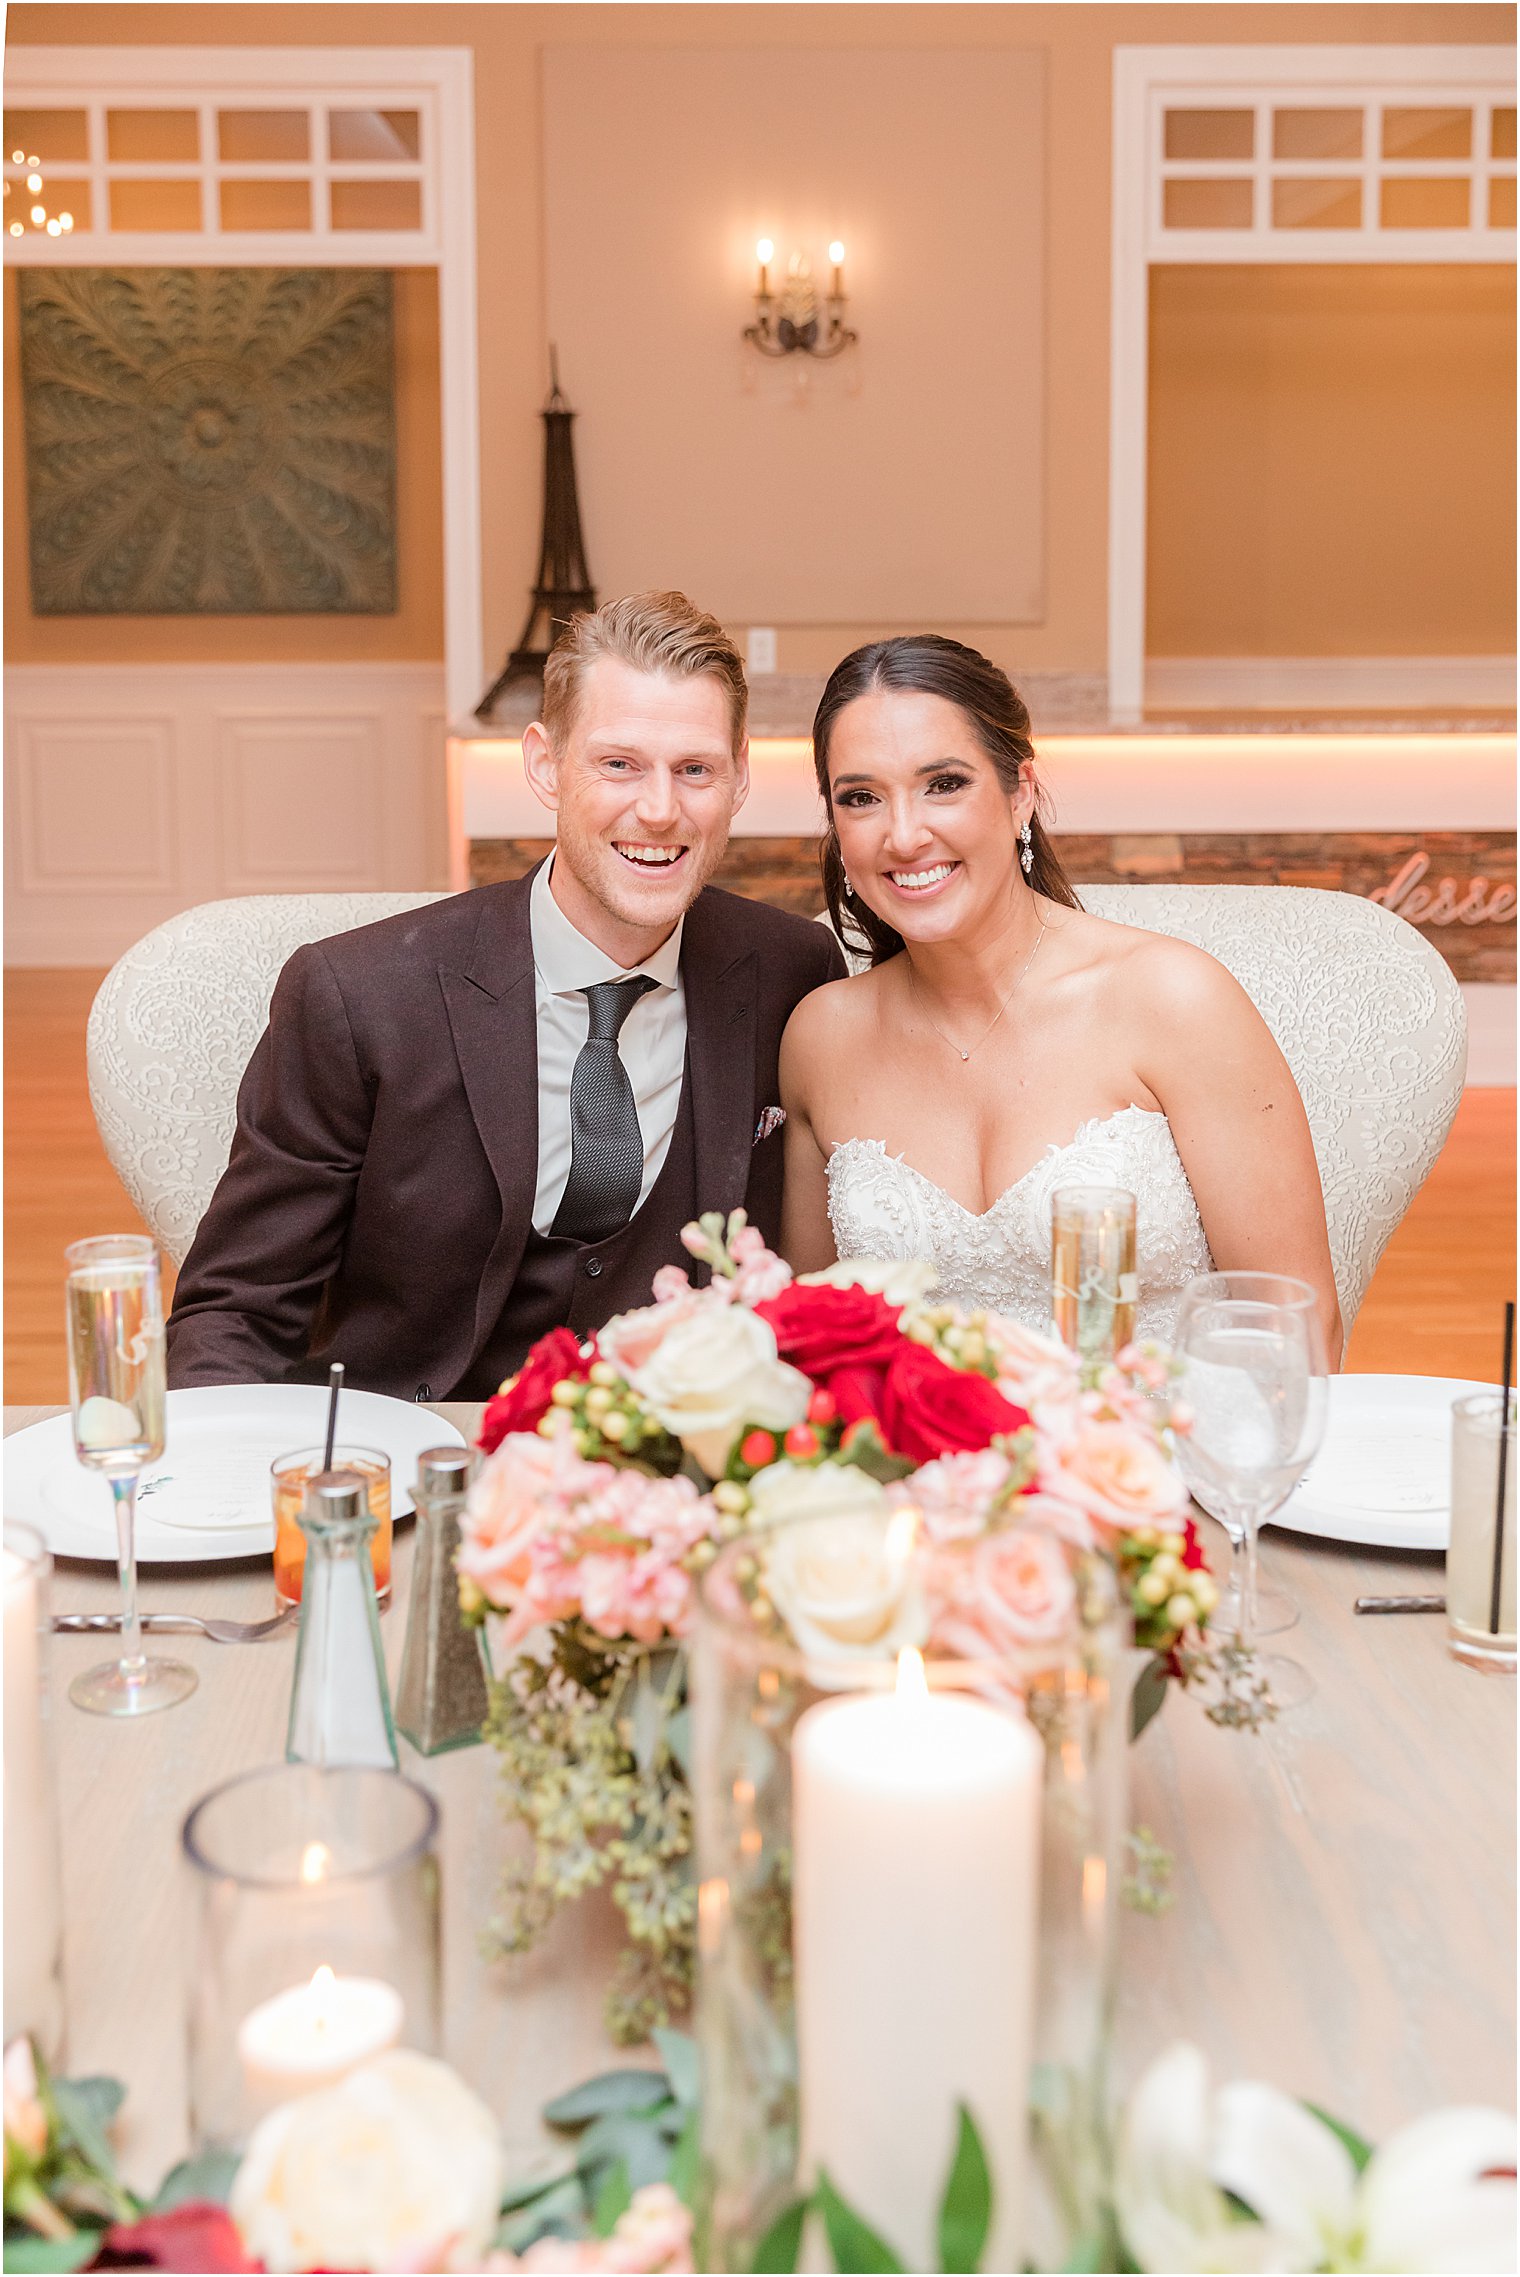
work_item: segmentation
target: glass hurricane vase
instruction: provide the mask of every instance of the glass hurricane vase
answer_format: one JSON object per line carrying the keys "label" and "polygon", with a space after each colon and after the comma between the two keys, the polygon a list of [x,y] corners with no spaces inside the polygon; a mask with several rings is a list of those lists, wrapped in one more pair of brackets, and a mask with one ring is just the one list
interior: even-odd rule
{"label": "glass hurricane vase", "polygon": [[[1106,2075],[1125,1823],[1131,1657],[1109,1565],[1057,1546],[1075,1581],[1063,1627],[981,1656],[918,1655],[842,1644],[777,1620],[771,1579],[795,1535],[815,1571],[830,1560],[829,1521],[809,1517],[730,1544],[704,1576],[692,1661],[699,2038],[703,2064],[703,2267],[750,2270],[768,2233],[822,2173],[910,2269],[939,2266],[935,2221],[963,2104],[979,2127],[992,2171],[994,2203],[985,2267],[1059,2269],[1102,2233]],[[909,1609],[896,1634],[923,1642]]]}

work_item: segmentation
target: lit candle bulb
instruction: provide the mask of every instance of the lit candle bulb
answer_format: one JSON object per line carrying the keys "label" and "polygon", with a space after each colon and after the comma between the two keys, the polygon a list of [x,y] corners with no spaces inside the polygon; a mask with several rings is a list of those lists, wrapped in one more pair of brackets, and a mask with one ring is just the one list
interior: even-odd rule
{"label": "lit candle bulb", "polygon": [[64,233],[68,233],[72,231],[74,224],[72,213],[65,211],[58,216],[60,230]]}
{"label": "lit candle bulb", "polygon": [[756,252],[759,269],[758,293],[762,298],[769,294],[768,266],[774,255],[774,243],[768,238],[761,238],[756,244]]}
{"label": "lit candle bulb", "polygon": [[26,179],[26,188],[35,195],[41,191],[43,186],[40,174],[36,172],[30,172]]}
{"label": "lit candle bulb", "polygon": [[30,218],[33,224],[39,228],[45,225],[47,218],[45,208],[40,204],[33,204],[30,213]]}
{"label": "lit candle bulb", "polygon": [[843,298],[843,267],[845,256],[845,248],[843,242],[837,239],[832,241],[828,249],[833,272],[832,281],[832,293],[835,298]]}

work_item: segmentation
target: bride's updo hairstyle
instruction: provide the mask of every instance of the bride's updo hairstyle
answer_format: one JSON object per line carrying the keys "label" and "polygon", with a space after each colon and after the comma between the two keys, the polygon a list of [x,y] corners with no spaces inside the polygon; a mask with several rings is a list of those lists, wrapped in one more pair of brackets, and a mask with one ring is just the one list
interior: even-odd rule
{"label": "bride's updo hairstyle", "polygon": [[[834,819],[828,774],[831,736],[839,716],[852,701],[878,690],[930,694],[958,707],[1009,795],[1018,790],[1024,765],[1034,760],[1028,709],[1006,674],[974,649],[936,634],[896,636],[864,646],[843,659],[829,677],[815,716],[813,735],[816,776],[830,818],[821,851],[822,878],[829,916],[837,934],[850,946],[863,940],[874,966],[903,951],[904,939],[858,897],[846,900],[844,867]],[[1080,907],[1039,814],[1031,814],[1033,864],[1027,880],[1032,890],[1063,906]]]}

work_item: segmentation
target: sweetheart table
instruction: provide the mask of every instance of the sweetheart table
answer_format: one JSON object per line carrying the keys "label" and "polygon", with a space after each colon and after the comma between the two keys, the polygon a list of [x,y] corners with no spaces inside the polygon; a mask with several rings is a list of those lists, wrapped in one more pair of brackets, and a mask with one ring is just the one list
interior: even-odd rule
{"label": "sweetheart table", "polygon": [[[1267,1531],[1262,1567],[1303,1609],[1290,1649],[1316,1676],[1316,1697],[1262,1737],[1215,1729],[1187,1697],[1173,1697],[1133,1750],[1131,1819],[1173,1855],[1171,1906],[1159,1915],[1124,1911],[1116,2040],[1116,2081],[1124,2087],[1171,2038],[1188,2037],[1206,2049],[1218,2078],[1256,2077],[1314,2101],[1377,2140],[1422,2111],[1455,2102],[1511,2106],[1514,2092],[1515,1693],[1512,1681],[1457,1666],[1438,1617],[1355,1617],[1355,1596],[1440,1588],[1440,1558],[1322,1544]],[[186,1633],[156,1644],[197,1667],[200,1687],[187,1703],[134,1724],[82,1715],[67,1703],[67,1682],[103,1648],[100,1635],[53,1638],[53,1719],[62,1833],[69,2072],[112,2072],[128,2085],[117,2141],[126,2178],[150,2189],[187,2146],[184,2035],[187,1918],[178,1829],[193,1802],[229,1777],[283,1756],[295,1630],[258,1645],[229,1647]],[[445,2055],[503,2119],[515,2174],[562,2156],[537,2123],[543,2102],[596,2069],[639,2060],[605,2042],[600,2008],[615,1949],[616,1917],[594,1899],[563,1915],[532,1957],[507,1964],[482,1957],[481,1941],[510,1837],[499,1816],[497,1758],[482,1746],[424,1761],[402,1742],[402,1763],[442,1804]],[[141,1568],[140,1607],[256,1621],[275,1609],[268,1559],[216,1566]],[[54,1611],[106,1610],[117,1603],[113,1570],[60,1561],[54,1575]],[[393,1687],[399,1670],[409,1593],[413,1528],[397,1530],[394,1602],[381,1621]],[[56,1410],[6,1408],[6,1434]],[[438,1408],[473,1438],[479,1407]],[[1215,1570],[1226,1566],[1224,1537],[1205,1520]]]}

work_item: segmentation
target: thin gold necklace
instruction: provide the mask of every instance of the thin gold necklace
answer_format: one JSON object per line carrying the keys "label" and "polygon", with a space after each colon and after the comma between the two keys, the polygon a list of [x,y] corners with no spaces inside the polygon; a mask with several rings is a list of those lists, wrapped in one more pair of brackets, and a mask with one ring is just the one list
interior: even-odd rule
{"label": "thin gold necklace", "polygon": [[911,961],[908,967],[910,987],[920,1002],[929,1025],[958,1055],[962,1062],[968,1061],[995,1029],[1027,976],[1047,930],[1044,920],[1039,920],[1039,929],[1035,943],[993,1019],[981,1037],[969,1048],[960,1047],[934,1020],[922,998],[922,994]]}

